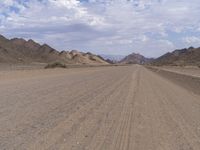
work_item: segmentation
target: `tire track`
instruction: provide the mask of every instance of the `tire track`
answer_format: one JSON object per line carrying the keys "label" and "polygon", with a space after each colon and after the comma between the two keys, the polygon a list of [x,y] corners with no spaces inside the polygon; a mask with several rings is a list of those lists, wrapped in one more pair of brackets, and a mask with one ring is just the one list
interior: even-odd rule
{"label": "tire track", "polygon": [[[127,77],[124,77],[117,82],[113,84],[112,83],[110,87],[107,85],[103,85],[107,87],[100,90],[98,88],[98,91],[101,91],[91,99],[92,101],[86,105],[82,105],[79,109],[79,110],[71,114],[72,115],[68,118],[65,118],[67,122],[65,123],[68,124],[67,130],[66,130],[64,135],[63,136],[57,135],[60,136],[60,140],[57,141],[63,141],[62,139],[68,140],[66,139],[68,139],[77,132],[77,130],[83,122],[87,119],[89,115],[93,113],[95,107],[96,109],[99,107],[107,100],[103,97],[107,97],[108,95],[116,90],[115,88],[119,88],[122,83],[123,85],[124,79]],[[60,125],[59,125],[54,129],[53,129],[53,133],[48,133],[49,134],[54,134],[54,138],[55,137],[55,133],[54,132],[58,132],[56,130],[60,128],[59,126],[63,126],[65,121],[62,121]],[[71,117],[72,118],[77,118],[73,116],[78,116],[78,118],[74,120],[74,119],[71,119],[74,121],[69,122],[69,121]],[[61,144],[55,143],[53,145],[63,145]],[[52,146],[55,148],[49,148],[52,149],[56,149],[55,146]],[[90,97],[90,95],[88,95],[86,99]],[[71,132],[67,132],[68,129]],[[64,127],[61,129],[64,130]],[[52,137],[50,136],[45,136],[48,137]],[[52,142],[47,142],[50,143],[54,143]],[[58,133],[60,133],[59,131]],[[36,143],[35,145],[37,145]]]}
{"label": "tire track", "polygon": [[139,78],[139,70],[137,70],[137,73],[133,74],[132,77],[130,84],[130,87],[127,95],[126,100],[124,103],[124,108],[123,106],[122,112],[120,117],[119,126],[116,132],[116,134],[113,140],[113,144],[111,147],[111,149],[116,150],[127,150],[129,149],[130,139],[130,134],[132,126],[133,114],[134,108],[134,104],[136,100],[136,95],[138,91],[139,83],[140,79]]}

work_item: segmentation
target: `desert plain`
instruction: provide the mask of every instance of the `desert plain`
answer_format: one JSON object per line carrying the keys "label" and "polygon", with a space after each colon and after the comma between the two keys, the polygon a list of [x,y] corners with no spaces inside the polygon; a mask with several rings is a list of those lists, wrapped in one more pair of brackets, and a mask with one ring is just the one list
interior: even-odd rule
{"label": "desert plain", "polygon": [[[169,74],[162,73],[162,69],[153,69],[139,65],[129,65],[125,66],[89,67],[81,68],[59,69],[34,69],[6,70],[2,69],[0,72],[0,149],[5,150],[200,150],[200,96],[198,92],[200,89],[200,72],[198,68],[187,68],[183,69],[170,67],[163,69],[168,70]],[[181,80],[177,80],[176,77],[182,78],[182,75],[187,76],[185,82]]]}

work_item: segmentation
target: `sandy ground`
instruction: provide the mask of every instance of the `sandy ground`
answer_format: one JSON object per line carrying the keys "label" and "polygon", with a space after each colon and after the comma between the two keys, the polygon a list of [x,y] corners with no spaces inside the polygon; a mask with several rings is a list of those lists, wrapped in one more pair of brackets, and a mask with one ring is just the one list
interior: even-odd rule
{"label": "sandy ground", "polygon": [[165,78],[143,67],[135,65],[136,66],[107,67],[66,69],[40,70],[18,71],[8,71],[0,72],[0,149],[5,150],[200,150],[200,95],[196,94]]}
{"label": "sandy ground", "polygon": [[200,77],[200,69],[199,67],[189,66],[184,67],[172,66],[164,66],[162,67],[157,67],[157,68],[168,71],[177,73],[187,75],[196,77]]}
{"label": "sandy ground", "polygon": [[43,63],[39,63],[25,64],[10,64],[0,63],[0,71],[5,71],[20,70],[29,70],[38,69],[42,69],[48,64]]}

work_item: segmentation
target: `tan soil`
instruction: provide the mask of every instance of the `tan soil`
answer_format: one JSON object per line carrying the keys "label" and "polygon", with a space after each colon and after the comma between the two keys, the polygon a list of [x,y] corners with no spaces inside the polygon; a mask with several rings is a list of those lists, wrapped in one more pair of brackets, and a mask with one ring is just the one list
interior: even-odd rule
{"label": "tan soil", "polygon": [[5,71],[2,75],[0,72],[0,149],[14,150],[200,150],[200,95],[195,94],[176,84],[141,66],[136,65],[134,66],[104,67],[65,69],[41,70],[17,71]]}

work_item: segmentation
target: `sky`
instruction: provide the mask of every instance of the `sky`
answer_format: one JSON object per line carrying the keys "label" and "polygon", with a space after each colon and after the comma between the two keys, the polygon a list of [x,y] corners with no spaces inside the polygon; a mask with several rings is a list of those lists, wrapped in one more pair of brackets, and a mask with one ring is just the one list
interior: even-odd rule
{"label": "sky", "polygon": [[40,43],[46,43],[59,50],[70,50],[75,49],[83,51],[88,51],[99,54],[126,55],[133,52],[142,54],[148,57],[157,57],[169,51],[192,46],[195,47],[200,47],[200,0],[0,0],[0,34],[10,38],[18,37],[28,39],[32,39]]}

